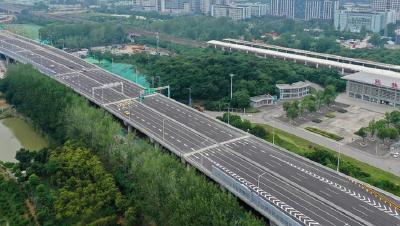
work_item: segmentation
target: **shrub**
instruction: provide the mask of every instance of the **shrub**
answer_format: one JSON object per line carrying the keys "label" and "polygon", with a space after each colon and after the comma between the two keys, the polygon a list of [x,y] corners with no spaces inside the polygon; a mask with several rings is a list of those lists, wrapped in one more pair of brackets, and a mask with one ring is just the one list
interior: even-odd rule
{"label": "shrub", "polygon": [[338,141],[343,140],[344,138],[335,134],[330,133],[326,131],[324,131],[314,127],[306,127],[305,129],[314,133],[316,133],[322,136]]}
{"label": "shrub", "polygon": [[329,112],[330,113],[326,113],[325,116],[328,118],[335,118],[335,115],[333,113]]}
{"label": "shrub", "polygon": [[318,118],[314,118],[313,120],[312,118],[312,122],[317,123],[321,123],[322,121],[322,120]]}

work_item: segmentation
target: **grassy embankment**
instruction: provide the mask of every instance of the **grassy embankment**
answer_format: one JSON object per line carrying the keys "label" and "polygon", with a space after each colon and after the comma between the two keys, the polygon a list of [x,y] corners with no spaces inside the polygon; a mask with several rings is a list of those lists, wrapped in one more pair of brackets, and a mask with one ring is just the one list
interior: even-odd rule
{"label": "grassy embankment", "polygon": [[41,27],[41,26],[30,24],[7,24],[9,25],[5,25],[5,29],[12,32],[35,40],[39,40],[39,30]]}

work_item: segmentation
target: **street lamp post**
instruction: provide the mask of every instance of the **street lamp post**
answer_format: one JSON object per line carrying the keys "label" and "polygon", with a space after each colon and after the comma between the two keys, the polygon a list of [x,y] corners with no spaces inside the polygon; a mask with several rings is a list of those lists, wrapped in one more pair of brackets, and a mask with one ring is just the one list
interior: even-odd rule
{"label": "street lamp post", "polygon": [[337,162],[337,167],[336,171],[339,172],[340,159],[341,151],[341,147],[340,143],[338,143],[339,145],[339,150]]}
{"label": "street lamp post", "polygon": [[230,90],[230,98],[232,101],[233,95],[233,78],[235,75],[231,73],[230,75],[230,79],[231,83],[230,88],[231,92]]}
{"label": "street lamp post", "polygon": [[189,95],[188,104],[191,108],[192,104],[192,100],[191,93],[191,88],[189,87],[190,88],[185,88],[189,90]]}
{"label": "street lamp post", "polygon": [[276,121],[272,120],[272,125],[273,123],[272,127],[273,133],[273,143],[275,146],[275,122]]}

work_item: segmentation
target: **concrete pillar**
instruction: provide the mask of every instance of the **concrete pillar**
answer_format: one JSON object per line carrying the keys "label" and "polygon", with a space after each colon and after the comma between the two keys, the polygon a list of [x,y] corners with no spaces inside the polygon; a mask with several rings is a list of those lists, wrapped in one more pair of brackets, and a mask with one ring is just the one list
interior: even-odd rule
{"label": "concrete pillar", "polygon": [[184,164],[186,164],[186,159],[185,161],[184,157],[181,157],[181,162]]}
{"label": "concrete pillar", "polygon": [[229,52],[232,52],[232,48],[230,46],[229,48]]}
{"label": "concrete pillar", "polygon": [[277,226],[279,225],[270,220],[270,226]]}
{"label": "concrete pillar", "polygon": [[344,75],[344,68],[341,69],[341,74]]}
{"label": "concrete pillar", "polygon": [[304,64],[305,65],[307,66],[307,61],[305,61]]}
{"label": "concrete pillar", "polygon": [[133,132],[132,131],[132,126],[129,125],[127,126],[128,132],[129,133]]}
{"label": "concrete pillar", "polygon": [[267,58],[267,54],[264,54],[264,58]]}
{"label": "concrete pillar", "polygon": [[220,183],[220,187],[221,191],[226,192],[226,188],[222,185]]}
{"label": "concrete pillar", "polygon": [[8,66],[10,62],[10,58],[7,56],[5,56],[6,62],[7,67]]}

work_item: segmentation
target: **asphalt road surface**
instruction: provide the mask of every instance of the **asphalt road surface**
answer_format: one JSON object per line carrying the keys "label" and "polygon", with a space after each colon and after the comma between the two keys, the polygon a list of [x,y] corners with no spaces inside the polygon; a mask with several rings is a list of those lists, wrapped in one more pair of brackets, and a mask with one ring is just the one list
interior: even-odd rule
{"label": "asphalt road surface", "polygon": [[[245,132],[232,127],[160,94],[152,94],[145,97],[143,101],[139,100],[139,95],[144,89],[140,86],[88,63],[65,52],[10,33],[6,31],[0,31],[0,52],[21,61],[32,64],[38,69],[84,96],[139,130],[180,156],[199,169],[210,173],[214,167],[218,167],[227,175],[258,194],[260,198],[266,200],[288,216],[300,224],[309,226],[318,225],[355,225],[400,226],[400,219],[396,209],[387,204],[363,189],[360,185],[347,177],[278,148]],[[381,195],[389,200],[398,202],[394,199]]]}

